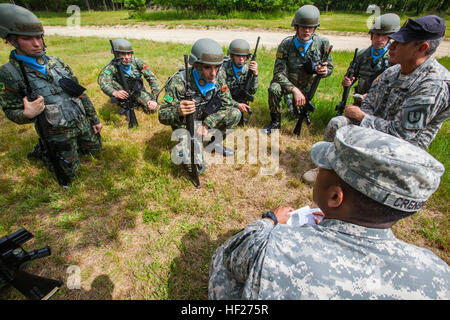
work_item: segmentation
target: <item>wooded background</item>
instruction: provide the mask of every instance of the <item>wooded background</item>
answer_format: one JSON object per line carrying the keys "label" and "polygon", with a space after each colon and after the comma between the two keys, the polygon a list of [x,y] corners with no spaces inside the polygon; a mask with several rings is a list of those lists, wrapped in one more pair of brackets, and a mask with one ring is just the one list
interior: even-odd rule
{"label": "wooded background", "polygon": [[384,11],[391,11],[399,13],[412,12],[419,15],[425,12],[446,12],[449,8],[449,1],[445,0],[382,0],[378,1],[370,0],[341,0],[337,1],[323,0],[154,0],[150,1],[146,0],[61,0],[57,1],[51,0],[10,0],[9,2],[26,7],[31,10],[46,11],[64,11],[71,5],[77,5],[83,10],[118,10],[129,9],[139,11],[144,11],[148,8],[153,8],[203,11],[210,10],[214,10],[220,13],[225,13],[231,10],[244,11],[260,11],[267,12],[275,10],[294,10],[305,4],[313,4],[323,11],[349,10],[358,11],[365,11],[371,3],[380,7]]}

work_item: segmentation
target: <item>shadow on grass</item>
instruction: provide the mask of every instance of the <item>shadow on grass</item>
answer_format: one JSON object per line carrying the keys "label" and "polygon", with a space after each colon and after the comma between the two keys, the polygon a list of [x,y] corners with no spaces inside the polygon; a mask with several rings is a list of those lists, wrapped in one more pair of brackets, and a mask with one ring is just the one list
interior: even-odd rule
{"label": "shadow on grass", "polygon": [[183,236],[180,247],[181,254],[173,260],[170,265],[170,273],[168,281],[168,298],[178,300],[203,300],[207,299],[208,292],[209,268],[212,256],[216,248],[221,245],[239,230],[232,230],[222,235],[215,241],[211,240],[208,234],[199,228],[192,229]]}

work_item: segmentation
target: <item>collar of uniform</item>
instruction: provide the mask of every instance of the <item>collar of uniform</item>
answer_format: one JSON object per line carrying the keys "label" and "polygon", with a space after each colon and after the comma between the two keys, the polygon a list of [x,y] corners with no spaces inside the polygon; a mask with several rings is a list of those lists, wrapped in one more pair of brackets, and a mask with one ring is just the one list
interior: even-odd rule
{"label": "collar of uniform", "polygon": [[435,58],[431,56],[422,64],[418,67],[411,73],[401,80],[400,81],[399,77],[401,70],[401,68],[399,68],[399,73],[396,80],[391,84],[391,87],[395,87],[407,90],[408,89],[412,86],[424,76],[426,76],[428,72],[424,72],[424,71],[429,65],[435,61]]}
{"label": "collar of uniform", "polygon": [[377,240],[391,240],[395,238],[390,228],[384,229],[370,228],[362,226],[339,220],[333,219],[324,219],[319,226],[336,231],[339,233],[361,238],[365,238]]}

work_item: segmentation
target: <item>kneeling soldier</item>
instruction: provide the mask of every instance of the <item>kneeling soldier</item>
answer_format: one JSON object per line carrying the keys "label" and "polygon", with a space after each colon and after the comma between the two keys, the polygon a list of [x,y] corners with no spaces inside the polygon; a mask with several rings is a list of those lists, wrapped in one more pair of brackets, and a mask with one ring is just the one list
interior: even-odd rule
{"label": "kneeling soldier", "polygon": [[59,58],[46,55],[46,49],[43,36],[44,32],[41,22],[32,12],[20,6],[2,3],[0,7],[0,36],[16,48],[10,53],[9,62],[0,67],[0,104],[8,119],[18,124],[35,123],[35,127],[40,138],[40,142],[35,151],[29,154],[38,154],[42,160],[48,159],[49,168],[55,171],[59,184],[66,187],[72,182],[80,163],[78,152],[87,153],[99,151],[101,147],[100,133],[102,126],[92,103],[70,68]]}
{"label": "kneeling soldier", "polygon": [[[223,52],[221,46],[215,41],[211,39],[199,39],[193,45],[189,58],[189,64],[193,66],[188,70],[189,78],[189,87],[192,91],[192,100],[185,99],[186,91],[185,70],[181,70],[170,77],[164,87],[165,95],[159,111],[159,120],[162,124],[169,125],[175,130],[179,128],[186,128],[186,116],[194,113],[194,120],[201,122],[196,131],[199,136],[205,137],[210,129],[219,129],[225,139],[227,129],[234,129],[240,121],[241,115],[240,111],[234,107],[230,92],[226,82],[225,75],[220,68],[223,62]],[[206,147],[206,151],[220,153],[224,156],[233,156],[235,152],[224,147],[221,142],[212,139],[211,143]]]}
{"label": "kneeling soldier", "polygon": [[[231,42],[227,53],[231,59],[225,59],[223,66],[224,72],[225,70],[227,84],[230,90],[233,100],[233,105],[242,113],[240,125],[248,121],[248,120],[244,118],[244,113],[248,113],[252,110],[247,103],[249,101],[239,101],[239,90],[244,89],[247,81],[251,81],[247,94],[252,96],[256,94],[258,87],[258,65],[256,61],[250,61],[248,66],[245,64],[251,55],[250,50],[250,45],[246,40],[240,39],[236,39]],[[251,79],[247,79],[250,77],[251,75]]]}

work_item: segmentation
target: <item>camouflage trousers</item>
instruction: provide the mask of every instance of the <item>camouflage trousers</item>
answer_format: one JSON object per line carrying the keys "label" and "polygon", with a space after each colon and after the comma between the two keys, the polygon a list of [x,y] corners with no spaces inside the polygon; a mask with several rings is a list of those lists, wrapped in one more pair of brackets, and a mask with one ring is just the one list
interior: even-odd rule
{"label": "camouflage trousers", "polygon": [[340,128],[351,124],[358,125],[359,123],[355,120],[353,120],[345,116],[337,116],[333,118],[332,118],[327,125],[324,136],[324,141],[331,142],[333,142],[335,137],[336,131]]}
{"label": "camouflage trousers", "polygon": [[101,134],[95,134],[92,128],[86,120],[76,127],[67,129],[58,129],[49,131],[49,142],[57,146],[59,155],[67,161],[67,163],[61,162],[62,170],[72,179],[74,178],[79,168],[80,164],[79,154],[89,154],[98,152],[102,149]]}
{"label": "camouflage trousers", "polygon": [[282,101],[284,95],[289,93],[282,89],[282,88],[280,84],[276,82],[272,82],[270,85],[268,89],[268,101],[270,113],[281,113]]}
{"label": "camouflage trousers", "polygon": [[[242,115],[238,108],[232,108],[227,112],[225,112],[223,116],[219,118],[215,118],[215,122],[216,126],[207,130],[214,135],[218,134],[211,131],[218,130],[222,134],[223,140],[226,138],[227,130],[231,130],[235,128],[239,123]],[[175,146],[172,152],[172,159],[174,160],[173,156],[178,157],[178,161],[175,161],[178,165],[181,160],[179,159],[185,159],[181,162],[186,163],[190,163],[190,143],[188,143],[189,139],[184,136],[182,131],[179,139],[180,143]],[[196,141],[198,145],[196,147],[197,150],[203,150],[200,152],[196,151],[196,163],[201,164],[203,163],[206,168],[206,163],[204,159],[203,148],[200,147],[201,137],[197,137]],[[186,129],[186,127],[184,126],[177,127],[172,125],[172,129],[175,131],[178,129]],[[202,140],[203,144],[208,143]]]}

